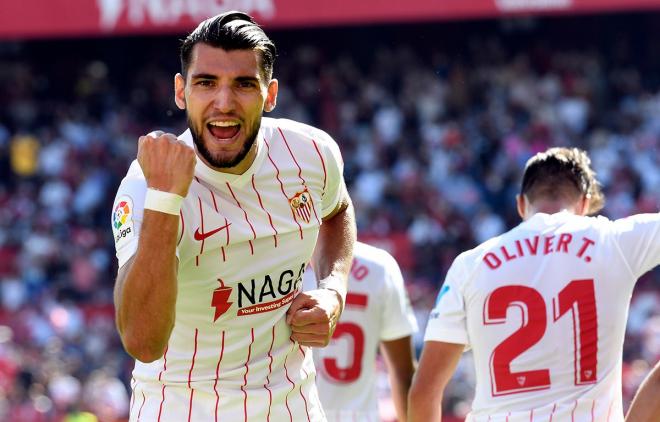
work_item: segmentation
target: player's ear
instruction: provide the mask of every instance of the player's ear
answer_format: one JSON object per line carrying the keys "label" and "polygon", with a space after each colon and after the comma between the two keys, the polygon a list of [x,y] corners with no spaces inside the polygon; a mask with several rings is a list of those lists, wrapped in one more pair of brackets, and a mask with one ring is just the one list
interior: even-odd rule
{"label": "player's ear", "polygon": [[590,206],[590,197],[586,195],[582,195],[580,200],[578,204],[578,215],[583,216],[587,215],[589,214]]}
{"label": "player's ear", "polygon": [[517,196],[516,194],[517,210],[519,215],[524,221],[527,211],[527,207],[526,198],[524,195],[518,194]]}
{"label": "player's ear", "polygon": [[268,86],[267,90],[267,94],[264,106],[264,111],[268,112],[272,111],[276,106],[278,89],[278,79],[271,79]]}
{"label": "player's ear", "polygon": [[182,110],[186,110],[185,91],[185,78],[181,73],[177,73],[174,78],[175,102],[178,108]]}

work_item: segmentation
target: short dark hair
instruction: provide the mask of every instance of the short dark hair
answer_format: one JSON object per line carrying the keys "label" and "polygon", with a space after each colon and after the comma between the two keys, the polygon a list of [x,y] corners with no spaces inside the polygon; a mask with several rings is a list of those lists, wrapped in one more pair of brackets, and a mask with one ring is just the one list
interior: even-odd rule
{"label": "short dark hair", "polygon": [[204,43],[217,48],[221,48],[227,51],[249,49],[259,52],[261,71],[267,82],[271,78],[276,55],[276,46],[268,37],[260,26],[256,23],[252,17],[242,12],[230,11],[210,18],[200,23],[182,42],[180,49],[180,55],[182,75],[186,76],[190,63],[193,48],[198,43]]}
{"label": "short dark hair", "polygon": [[586,152],[577,148],[569,148],[557,147],[537,154],[527,161],[522,181],[521,194],[526,196],[530,202],[542,197],[554,200],[577,200],[582,194],[591,199],[588,214],[594,214],[601,210],[604,204],[604,196],[602,192],[600,183],[596,180],[595,173],[590,167],[591,161]]}

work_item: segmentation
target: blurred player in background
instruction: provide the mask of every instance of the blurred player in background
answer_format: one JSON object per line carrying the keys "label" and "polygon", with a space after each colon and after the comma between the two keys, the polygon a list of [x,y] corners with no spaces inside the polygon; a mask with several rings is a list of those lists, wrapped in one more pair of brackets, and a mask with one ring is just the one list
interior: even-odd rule
{"label": "blurred player in background", "polygon": [[[393,399],[399,421],[406,421],[407,394],[412,380],[415,363],[412,341],[412,334],[417,331],[417,324],[409,302],[400,268],[394,258],[384,250],[357,241],[355,246],[353,263],[349,277],[345,308],[329,345],[325,348],[314,348],[314,359],[318,373],[316,381],[323,406],[329,421],[380,421],[377,396],[376,356],[379,345],[387,363]],[[309,268],[304,275],[305,290],[315,288],[316,280],[313,269]]]}
{"label": "blurred player in background", "polygon": [[643,382],[633,400],[626,416],[625,422],[655,422],[660,421],[660,362],[658,362]]}
{"label": "blurred player in background", "polygon": [[[315,386],[312,354],[307,346],[328,344],[342,308],[355,237],[354,217],[342,175],[342,162],[337,145],[327,134],[315,128],[289,120],[262,119],[262,112],[275,108],[278,84],[272,75],[276,47],[248,15],[230,11],[202,22],[183,42],[181,50],[182,73],[175,75],[175,104],[187,112],[189,130],[180,136],[155,132],[139,139],[138,155],[121,184],[114,205],[113,226],[120,269],[115,287],[116,323],[125,348],[136,360],[132,383],[130,421],[325,421]],[[302,275],[310,258],[319,271],[319,288],[302,293]]]}
{"label": "blurred player in background", "polygon": [[477,381],[475,399],[467,421],[623,421],[621,373],[623,341],[630,298],[637,279],[660,263],[660,214],[642,214],[614,221],[601,217],[586,217],[601,210],[604,201],[587,154],[579,149],[552,148],[531,158],[526,165],[520,194],[517,199],[518,211],[524,221],[511,231],[490,240],[456,258],[448,273],[427,326],[424,349],[409,397],[409,414],[412,421],[440,421],[443,391],[464,349],[473,348]]}

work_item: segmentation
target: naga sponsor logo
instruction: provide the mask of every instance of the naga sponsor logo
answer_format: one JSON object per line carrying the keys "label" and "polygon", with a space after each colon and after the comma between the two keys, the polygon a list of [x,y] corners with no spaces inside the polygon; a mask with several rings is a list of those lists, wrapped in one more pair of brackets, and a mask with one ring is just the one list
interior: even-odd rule
{"label": "naga sponsor logo", "polygon": [[262,279],[254,279],[244,282],[239,282],[237,286],[238,306],[237,316],[249,315],[272,311],[280,308],[290,303],[293,299],[301,284],[306,265],[302,264],[296,272],[290,268],[277,275],[272,275],[268,274]]}
{"label": "naga sponsor logo", "polygon": [[156,25],[178,25],[182,19],[188,18],[196,22],[218,14],[233,10],[240,10],[251,15],[257,14],[264,18],[272,18],[275,13],[275,7],[274,0],[96,0],[101,27],[106,30],[113,30],[122,22],[126,22],[133,27],[140,27],[150,22]]}
{"label": "naga sponsor logo", "polygon": [[116,204],[112,216],[112,226],[116,244],[133,234],[132,213],[132,202],[131,198],[126,196],[119,199]]}

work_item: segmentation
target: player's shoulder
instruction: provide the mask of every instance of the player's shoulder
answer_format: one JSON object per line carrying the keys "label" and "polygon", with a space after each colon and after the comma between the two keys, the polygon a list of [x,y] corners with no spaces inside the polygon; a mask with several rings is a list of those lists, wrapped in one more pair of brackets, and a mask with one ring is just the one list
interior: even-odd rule
{"label": "player's shoulder", "polygon": [[265,131],[273,133],[281,131],[287,139],[290,137],[300,140],[310,142],[312,141],[319,144],[333,144],[334,142],[333,138],[326,132],[318,128],[308,124],[289,119],[281,118],[274,118],[264,117],[262,120],[262,127]]}

